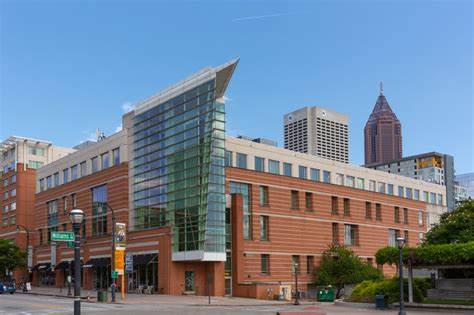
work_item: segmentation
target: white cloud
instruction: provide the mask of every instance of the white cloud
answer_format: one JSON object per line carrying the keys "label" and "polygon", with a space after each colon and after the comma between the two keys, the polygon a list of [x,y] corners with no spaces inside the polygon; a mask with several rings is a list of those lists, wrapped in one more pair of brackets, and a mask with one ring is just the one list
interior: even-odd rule
{"label": "white cloud", "polygon": [[120,125],[116,127],[115,132],[120,132],[122,129],[122,125]]}
{"label": "white cloud", "polygon": [[126,113],[132,111],[134,108],[135,110],[135,105],[134,105],[130,102],[126,102],[122,104],[122,109],[124,113]]}

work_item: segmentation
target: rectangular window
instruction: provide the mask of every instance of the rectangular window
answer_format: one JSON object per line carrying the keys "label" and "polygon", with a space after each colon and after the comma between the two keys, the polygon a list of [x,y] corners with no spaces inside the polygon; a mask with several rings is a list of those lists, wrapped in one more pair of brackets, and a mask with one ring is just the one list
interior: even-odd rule
{"label": "rectangular window", "polygon": [[429,201],[429,193],[425,191],[423,193],[423,198],[424,196],[423,201],[425,201],[427,204]]}
{"label": "rectangular window", "polygon": [[379,182],[378,183],[378,192],[381,193],[385,193],[385,183]]}
{"label": "rectangular window", "polygon": [[380,203],[376,203],[376,220],[378,221],[382,221],[382,208]]}
{"label": "rectangular window", "polygon": [[261,273],[264,274],[269,274],[270,267],[269,264],[269,255],[267,254],[261,254]]}
{"label": "rectangular window", "polygon": [[107,186],[105,185],[92,188],[92,235],[102,235],[107,233],[107,206],[106,208],[107,200]]}
{"label": "rectangular window", "polygon": [[400,186],[398,186],[398,196],[400,197],[404,197],[404,187]]}
{"label": "rectangular window", "polygon": [[372,209],[371,204],[372,206],[371,202],[366,202],[365,205],[366,205],[365,208],[365,217],[368,219],[372,219]]}
{"label": "rectangular window", "polygon": [[63,172],[63,184],[65,184],[69,182],[69,169],[64,169]]}
{"label": "rectangular window", "polygon": [[291,209],[296,210],[298,210],[299,206],[298,193],[298,191],[292,190],[291,193]]}
{"label": "rectangular window", "polygon": [[112,153],[113,165],[116,166],[120,164],[120,148],[116,148],[112,150]]}
{"label": "rectangular window", "polygon": [[396,206],[394,208],[394,222],[396,223],[400,223],[400,208]]}
{"label": "rectangular window", "polygon": [[81,177],[83,177],[87,175],[87,165],[86,161],[84,161],[80,163],[80,167]]}
{"label": "rectangular window", "polygon": [[436,195],[438,196],[438,199],[437,204],[441,206],[443,205],[443,195],[441,194]]}
{"label": "rectangular window", "polygon": [[54,184],[55,187],[59,186],[60,181],[59,180],[59,172],[57,172],[53,174],[53,178]]}
{"label": "rectangular window", "polygon": [[365,189],[365,179],[363,178],[357,178],[357,188],[360,189]]}
{"label": "rectangular window", "polygon": [[328,183],[332,182],[330,181],[331,173],[328,171],[324,170],[323,173],[323,182]]}
{"label": "rectangular window", "polygon": [[405,244],[407,245],[404,245],[408,247],[409,245],[409,231],[407,230],[405,230],[404,233]]}
{"label": "rectangular window", "polygon": [[266,206],[269,204],[268,197],[268,187],[266,186],[259,186],[260,204],[260,206]]}
{"label": "rectangular window", "polygon": [[16,189],[13,189],[10,191],[11,197],[15,197],[16,195]]}
{"label": "rectangular window", "polygon": [[91,169],[92,173],[94,173],[98,171],[99,169],[99,158],[96,156],[91,159]]}
{"label": "rectangular window", "polygon": [[423,214],[422,210],[419,210],[418,213],[418,223],[420,226],[423,225]]}
{"label": "rectangular window", "polygon": [[274,174],[280,174],[280,162],[275,160],[269,160],[268,163],[268,172]]}
{"label": "rectangular window", "polygon": [[255,156],[255,171],[264,172],[265,170],[265,159],[260,157]]}
{"label": "rectangular window", "polygon": [[344,198],[343,200],[343,204],[344,216],[350,216],[350,199],[348,198]]}
{"label": "rectangular window", "polygon": [[10,205],[10,210],[12,211],[16,210],[16,202],[12,202]]}
{"label": "rectangular window", "polygon": [[306,210],[308,210],[312,211],[313,209],[313,194],[310,192],[306,192],[305,195],[305,204]]}
{"label": "rectangular window", "polygon": [[283,165],[283,172],[285,176],[292,176],[292,164],[284,162]]}
{"label": "rectangular window", "polygon": [[303,179],[307,179],[307,167],[303,166],[299,166],[299,178]]}
{"label": "rectangular window", "polygon": [[40,179],[39,182],[39,186],[40,192],[43,192],[45,189],[45,181],[44,179]]}
{"label": "rectangular window", "polygon": [[413,199],[412,192],[412,188],[408,188],[408,186],[405,190],[406,194],[406,198],[411,199]]}
{"label": "rectangular window", "polygon": [[48,226],[54,226],[58,224],[58,207],[57,200],[53,200],[46,203],[47,209],[47,222]]}
{"label": "rectangular window", "polygon": [[46,185],[47,189],[53,188],[52,187],[52,176],[47,176],[46,181]]}
{"label": "rectangular window", "polygon": [[314,256],[307,256],[306,263],[307,274],[313,274],[314,270]]}
{"label": "rectangular window", "polygon": [[336,214],[337,216],[338,212],[338,197],[334,196],[332,196],[331,199],[331,206],[332,214]]}
{"label": "rectangular window", "polygon": [[299,274],[301,269],[300,260],[300,256],[298,255],[292,255],[292,269],[293,273],[297,273]]}
{"label": "rectangular window", "polygon": [[414,198],[415,200],[419,200],[420,198],[420,191],[418,189],[414,189]]}
{"label": "rectangular window", "polygon": [[318,169],[310,168],[310,179],[314,181],[319,181],[320,175],[320,170]]}
{"label": "rectangular window", "polygon": [[227,150],[225,150],[225,166],[227,166],[232,167],[233,165],[232,156],[232,152]]}
{"label": "rectangular window", "polygon": [[103,170],[109,167],[110,163],[109,162],[109,154],[110,153],[106,152],[101,155],[101,170]]}
{"label": "rectangular window", "polygon": [[44,148],[28,147],[28,150],[29,154],[34,155],[40,156],[44,156]]}
{"label": "rectangular window", "polygon": [[78,165],[73,165],[71,168],[71,180],[76,180],[78,177]]}
{"label": "rectangular window", "polygon": [[[28,163],[28,167],[33,169],[37,169],[43,166],[45,164],[42,162],[29,160]],[[12,168],[13,170],[13,167]]]}
{"label": "rectangular window", "polygon": [[355,178],[352,176],[346,176],[346,186],[351,187],[355,187]]}
{"label": "rectangular window", "polygon": [[67,197],[66,196],[62,198],[63,204],[63,214],[67,215],[68,213]]}
{"label": "rectangular window", "polygon": [[247,156],[246,154],[238,153],[236,154],[237,162],[236,160],[238,169],[239,168],[243,168],[246,169],[247,167]]}
{"label": "rectangular window", "polygon": [[76,193],[72,193],[74,194],[71,194],[71,202],[72,208],[77,208],[77,197]]}
{"label": "rectangular window", "polygon": [[431,204],[435,204],[436,202],[436,194],[432,192],[430,194],[430,202]]}
{"label": "rectangular window", "polygon": [[419,232],[419,242],[421,245],[424,241],[424,233],[423,232]]}
{"label": "rectangular window", "polygon": [[344,185],[344,175],[340,173],[336,173],[336,184],[339,185]]}
{"label": "rectangular window", "polygon": [[338,223],[332,223],[332,241],[334,245],[338,245],[339,243],[339,234]]}
{"label": "rectangular window", "polygon": [[269,217],[267,216],[260,216],[260,240],[268,241],[269,239]]}
{"label": "rectangular window", "polygon": [[2,199],[7,200],[8,198],[8,191],[5,191],[4,194],[4,198]]}
{"label": "rectangular window", "polygon": [[408,224],[408,210],[409,209],[405,208],[403,210],[404,216],[403,214],[404,218],[403,223],[406,224]]}
{"label": "rectangular window", "polygon": [[392,247],[396,247],[397,245],[397,240],[396,242],[398,235],[399,237],[399,230],[391,229],[389,229],[389,234],[388,245]]}
{"label": "rectangular window", "polygon": [[8,179],[4,179],[3,184],[4,187],[8,186]]}
{"label": "rectangular window", "polygon": [[247,240],[252,239],[252,218],[251,220],[252,207],[251,209],[252,199],[251,192],[252,188],[250,184],[244,183],[233,182],[231,181],[229,185],[231,194],[238,193],[242,195],[243,203],[243,215],[242,219],[243,231],[243,238]]}
{"label": "rectangular window", "polygon": [[376,191],[376,182],[373,180],[369,180],[369,190],[372,191]]}
{"label": "rectangular window", "polygon": [[344,224],[344,245],[349,246],[356,246],[357,244],[357,231],[358,227],[355,225]]}
{"label": "rectangular window", "polygon": [[15,174],[11,176],[11,183],[16,183],[16,174]]}
{"label": "rectangular window", "polygon": [[387,184],[387,194],[392,195],[393,195],[393,184]]}

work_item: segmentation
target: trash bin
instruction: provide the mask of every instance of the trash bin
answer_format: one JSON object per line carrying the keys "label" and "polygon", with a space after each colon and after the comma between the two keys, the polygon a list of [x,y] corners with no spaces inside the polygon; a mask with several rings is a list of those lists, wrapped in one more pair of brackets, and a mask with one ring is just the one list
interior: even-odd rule
{"label": "trash bin", "polygon": [[108,302],[108,295],[107,291],[98,291],[97,301],[100,302]]}
{"label": "trash bin", "polygon": [[327,287],[319,289],[317,295],[317,300],[321,302],[334,302],[334,289],[330,286]]}
{"label": "trash bin", "polygon": [[388,296],[383,294],[377,294],[375,297],[375,308],[378,309],[385,310],[383,309],[388,309]]}

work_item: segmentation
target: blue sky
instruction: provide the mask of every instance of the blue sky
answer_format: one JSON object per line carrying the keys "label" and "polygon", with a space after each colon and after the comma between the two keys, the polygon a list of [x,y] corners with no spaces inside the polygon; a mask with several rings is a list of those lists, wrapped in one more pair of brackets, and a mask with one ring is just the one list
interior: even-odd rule
{"label": "blue sky", "polygon": [[59,145],[73,146],[90,137],[99,127],[107,134],[113,133],[120,124],[124,106],[136,103],[209,64],[215,66],[240,56],[240,63],[227,91],[228,133],[275,139],[282,145],[282,118],[284,113],[309,105],[318,105],[347,114],[350,118],[350,161],[357,164],[363,163],[363,127],[378,95],[379,81],[383,80],[386,97],[402,123],[404,155],[433,151],[454,154],[457,173],[473,171],[473,30],[472,19],[473,7],[471,1],[334,1],[328,2],[212,1],[162,2],[116,1],[0,1],[0,138],[17,135],[50,140]]}

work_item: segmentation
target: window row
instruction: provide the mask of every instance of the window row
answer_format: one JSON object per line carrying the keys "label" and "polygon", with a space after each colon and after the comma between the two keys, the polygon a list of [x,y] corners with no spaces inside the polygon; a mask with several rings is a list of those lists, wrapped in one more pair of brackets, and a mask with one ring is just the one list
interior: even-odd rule
{"label": "window row", "polygon": [[[392,184],[370,180],[367,183],[365,178],[357,177],[340,173],[332,174],[330,171],[299,165],[294,169],[292,164],[262,157],[253,156],[253,170],[261,172],[267,172],[273,174],[297,177],[301,179],[307,179],[315,181],[340,185],[353,188],[368,190],[390,195],[395,195],[395,186]],[[422,191],[413,188],[398,186],[398,196],[404,198],[423,201],[427,203],[442,205],[444,204],[443,194],[439,194],[432,192]],[[247,154],[236,152],[225,150],[225,166],[249,169],[249,157]],[[296,169],[298,174],[293,174]]]}
{"label": "window row", "polygon": [[39,180],[39,191],[41,192],[50,189],[77,179],[85,176],[108,168],[111,166],[115,166],[120,164],[120,149],[116,148],[111,151],[111,155],[108,151],[102,154],[91,158],[89,163],[85,161],[65,169],[61,173],[57,172]]}
{"label": "window row", "polygon": [[3,200],[7,200],[10,197],[15,197],[16,195],[16,188],[15,188],[13,189],[12,189],[8,191],[4,191],[3,196]]}
{"label": "window row", "polygon": [[3,186],[6,187],[10,184],[16,183],[16,174],[14,174],[9,178],[5,178],[3,181]]}
{"label": "window row", "polygon": [[[271,263],[270,254],[260,254],[261,267],[260,271],[262,275],[267,275],[271,274]],[[300,255],[292,255],[291,260],[291,270],[293,274],[296,273],[300,274],[303,267],[300,262]],[[305,270],[307,274],[313,274],[315,269],[314,260],[314,256],[306,256],[306,270]]]}

